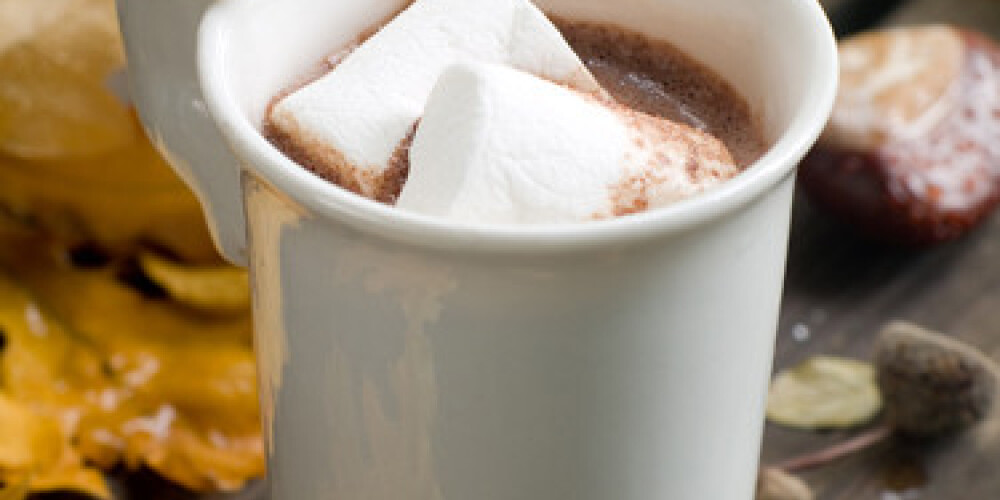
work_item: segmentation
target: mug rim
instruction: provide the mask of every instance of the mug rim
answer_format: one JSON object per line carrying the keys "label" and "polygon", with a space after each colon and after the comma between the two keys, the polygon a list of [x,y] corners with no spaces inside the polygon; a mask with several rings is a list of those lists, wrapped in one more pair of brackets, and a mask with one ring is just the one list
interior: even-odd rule
{"label": "mug rim", "polygon": [[297,164],[274,147],[247,118],[226,83],[224,58],[232,10],[244,2],[222,0],[208,10],[199,29],[198,68],[205,100],[210,114],[241,161],[252,165],[251,171],[301,206],[325,219],[342,222],[359,231],[417,246],[446,250],[534,253],[621,246],[684,232],[736,211],[760,198],[794,172],[799,162],[824,129],[835,100],[839,73],[836,42],[831,25],[819,3],[814,1],[784,0],[790,9],[804,9],[804,18],[811,24],[805,32],[818,38],[822,59],[815,63],[803,101],[767,152],[737,176],[703,193],[662,207],[623,217],[577,223],[522,225],[504,225],[461,222],[402,210],[355,194],[323,179]]}

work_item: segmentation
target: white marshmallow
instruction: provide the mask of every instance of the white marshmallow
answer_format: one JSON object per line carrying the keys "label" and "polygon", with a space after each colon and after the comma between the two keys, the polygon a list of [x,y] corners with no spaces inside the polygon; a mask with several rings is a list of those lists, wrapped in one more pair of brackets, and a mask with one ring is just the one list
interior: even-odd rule
{"label": "white marshmallow", "polygon": [[587,91],[602,92],[599,85],[557,30],[539,10],[527,0],[417,0],[352,53],[330,73],[277,103],[271,114],[272,123],[325,169],[332,169],[345,187],[373,197],[394,151],[423,113],[426,100],[444,67],[459,61],[478,61],[508,64],[528,72]]}
{"label": "white marshmallow", "polygon": [[722,143],[713,137],[690,127],[631,110],[500,65],[457,64],[445,70],[428,101],[409,153],[410,173],[397,202],[397,208],[467,222],[495,224],[554,223],[574,222],[624,215],[663,205],[697,194],[740,172]]}

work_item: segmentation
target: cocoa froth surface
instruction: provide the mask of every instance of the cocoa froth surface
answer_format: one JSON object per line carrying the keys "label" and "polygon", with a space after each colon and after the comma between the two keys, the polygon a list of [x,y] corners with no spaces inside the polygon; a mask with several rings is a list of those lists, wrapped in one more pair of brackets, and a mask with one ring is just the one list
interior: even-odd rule
{"label": "cocoa froth surface", "polygon": [[723,79],[710,69],[667,42],[652,39],[637,33],[611,25],[571,21],[554,17],[553,21],[576,52],[603,87],[619,102],[633,109],[690,126],[719,138],[729,150],[738,166],[745,168],[761,157],[766,149],[761,127],[744,98]]}
{"label": "cocoa froth surface", "polygon": [[[729,167],[735,163],[733,153],[721,142],[707,133],[681,121],[665,121],[651,114],[627,106],[619,102],[607,102],[603,104],[616,112],[633,134],[633,141],[637,148],[645,149],[654,145],[649,142],[680,143],[689,152],[683,169],[692,185],[704,185],[731,178],[739,172]],[[670,163],[662,151],[649,157],[644,169],[627,177],[611,188],[611,197],[614,203],[611,215],[617,217],[639,213],[649,209],[656,189],[661,185],[670,182],[662,167]]]}
{"label": "cocoa froth surface", "polygon": [[[718,138],[726,148],[693,141],[688,145],[698,159],[689,161],[686,170],[693,183],[703,178],[719,178],[721,173],[703,166],[709,162],[730,158],[741,169],[747,168],[767,150],[760,125],[743,97],[714,72],[671,45],[612,25],[578,22],[557,18],[551,19],[594,76],[616,102],[609,104],[634,127],[657,127],[672,140],[676,139],[676,128],[659,126],[653,117],[664,118]],[[321,177],[354,193],[373,192],[377,201],[393,205],[406,181],[409,169],[408,153],[418,121],[397,148],[384,175],[377,179],[361,179],[372,184],[365,188],[336,174],[346,163],[336,151],[321,144],[305,144],[274,126],[268,117],[262,130],[268,140],[294,161]],[[661,181],[650,176],[630,177],[615,187],[616,216],[640,212],[648,208],[645,193]],[[350,46],[339,48],[317,65],[316,69],[276,96],[272,104],[334,69],[364,38]]]}

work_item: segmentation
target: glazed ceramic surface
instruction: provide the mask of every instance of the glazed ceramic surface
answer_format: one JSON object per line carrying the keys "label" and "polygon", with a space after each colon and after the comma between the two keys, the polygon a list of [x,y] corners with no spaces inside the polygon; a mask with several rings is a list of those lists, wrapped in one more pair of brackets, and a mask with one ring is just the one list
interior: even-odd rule
{"label": "glazed ceramic surface", "polygon": [[564,226],[504,228],[456,224],[399,211],[349,194],[292,164],[258,133],[269,99],[326,54],[397,11],[405,2],[390,0],[221,0],[118,0],[136,97],[149,132],[201,197],[221,248],[232,261],[250,266],[254,288],[256,337],[272,499],[390,500],[748,500],[752,498],[783,274],[795,165],[820,132],[830,111],[836,83],[836,44],[818,4],[811,0],[545,0],[539,6],[567,18],[612,22],[673,43],[718,71],[744,94],[762,122],[771,147],[767,155],[739,177],[706,194],[661,210],[615,220]]}

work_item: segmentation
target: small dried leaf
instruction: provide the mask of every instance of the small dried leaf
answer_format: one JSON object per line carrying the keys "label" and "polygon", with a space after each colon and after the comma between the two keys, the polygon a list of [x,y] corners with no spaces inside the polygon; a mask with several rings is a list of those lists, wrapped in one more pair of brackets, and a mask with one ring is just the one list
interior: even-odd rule
{"label": "small dried leaf", "polygon": [[775,468],[767,468],[759,471],[756,500],[813,500],[814,496],[811,490],[806,483],[797,477]]}
{"label": "small dried leaf", "polygon": [[247,273],[241,269],[227,266],[199,267],[185,266],[150,253],[146,253],[141,256],[140,262],[143,270],[150,279],[165,289],[169,296],[178,302],[202,312],[221,314],[230,314],[246,311],[249,307],[250,294]]}
{"label": "small dried leaf", "polygon": [[876,383],[875,370],[871,364],[853,360],[822,356],[811,359],[776,376],[770,389],[766,415],[773,422],[792,427],[809,429],[826,428],[848,428],[862,425],[876,416],[882,408],[882,399]]}

